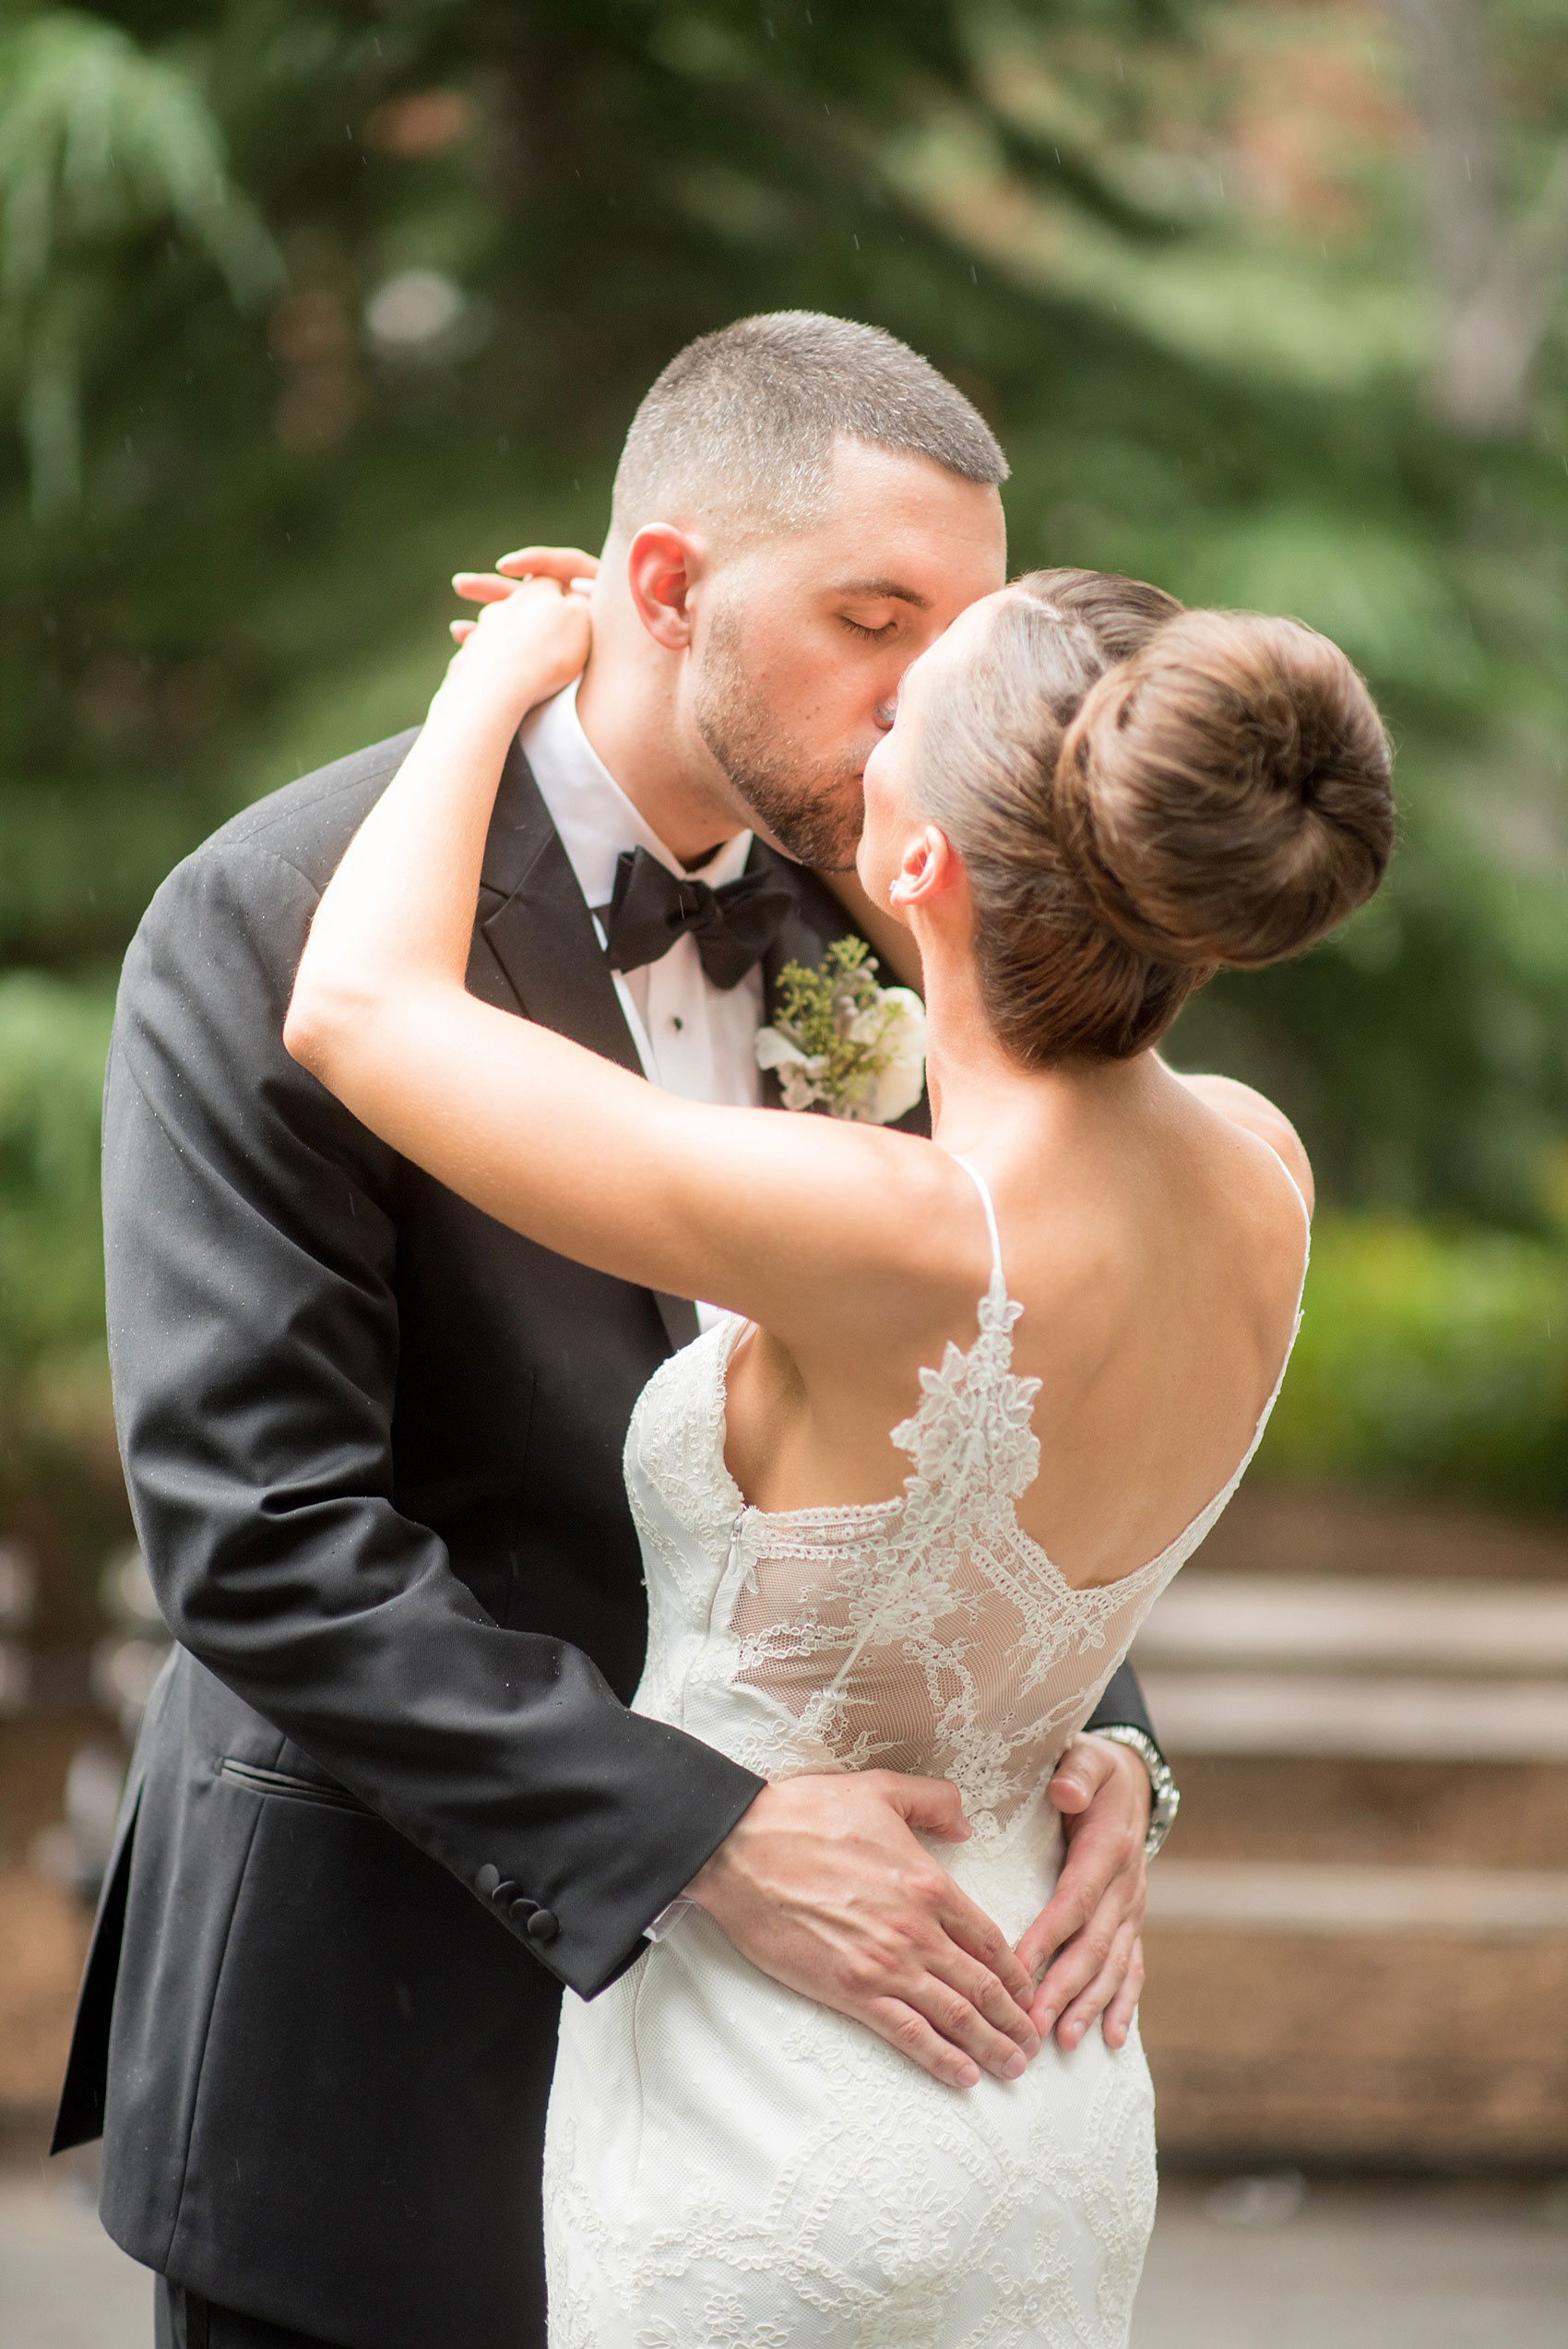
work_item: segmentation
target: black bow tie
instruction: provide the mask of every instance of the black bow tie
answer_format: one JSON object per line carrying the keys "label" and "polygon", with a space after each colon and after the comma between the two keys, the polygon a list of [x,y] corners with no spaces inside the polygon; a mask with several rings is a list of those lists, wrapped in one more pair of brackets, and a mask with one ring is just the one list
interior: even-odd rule
{"label": "black bow tie", "polygon": [[788,884],[764,869],[714,888],[696,878],[677,875],[642,848],[619,855],[611,905],[596,910],[606,933],[608,957],[612,968],[626,972],[660,960],[684,934],[695,936],[705,976],[720,990],[731,990],[767,952],[794,900]]}

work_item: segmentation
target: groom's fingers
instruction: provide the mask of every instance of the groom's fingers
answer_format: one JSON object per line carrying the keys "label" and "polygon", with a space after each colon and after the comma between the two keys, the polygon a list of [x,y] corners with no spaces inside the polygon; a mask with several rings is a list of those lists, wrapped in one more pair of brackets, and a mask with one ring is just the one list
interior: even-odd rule
{"label": "groom's fingers", "polygon": [[[1015,1997],[985,1963],[971,1957],[961,1946],[949,1939],[930,1961],[933,1975],[980,2017],[992,2036],[985,2043],[993,2057],[1004,2060],[1016,2049],[1030,2060],[1039,2051],[1041,2040],[1028,2014],[1027,1992],[1022,1999]],[[988,2069],[995,2069],[995,2061],[988,2061]]]}
{"label": "groom's fingers", "polygon": [[[1107,1959],[1085,1991],[1070,2003],[1056,2024],[1057,2043],[1069,2052],[1075,2047],[1099,2018],[1107,2045],[1117,2048],[1124,2043],[1142,1981],[1141,1941],[1130,1921],[1114,1935]],[[1130,2003],[1125,1997],[1131,1986]]]}
{"label": "groom's fingers", "polygon": [[951,1842],[966,1841],[971,1833],[956,1787],[945,1780],[901,1773],[878,1771],[868,1775],[868,1783],[874,1783],[911,1829]]}
{"label": "groom's fingers", "polygon": [[1142,1924],[1143,1902],[1101,1900],[1086,1924],[1059,1948],[1045,1971],[1030,2007],[1031,2017],[1043,2038],[1050,2036],[1079,2001],[1089,2001],[1089,2018],[1099,2012],[1123,1977]]}
{"label": "groom's fingers", "polygon": [[919,2010],[898,1999],[885,1998],[873,2001],[861,2013],[861,2020],[898,2053],[908,2057],[941,2083],[960,2090],[974,2087],[981,2076],[981,2066],[936,2031]]}
{"label": "groom's fingers", "polygon": [[1034,1995],[1034,1978],[996,1924],[948,1878],[939,1915],[942,1926],[949,1940],[977,1964],[1016,2010],[1026,2014]]}
{"label": "groom's fingers", "polygon": [[1131,2028],[1143,1984],[1144,1971],[1141,1939],[1130,1921],[1115,1935],[1109,1958],[1087,1990],[1070,2004],[1056,2025],[1057,2043],[1069,2051],[1077,2045],[1098,2018],[1106,2045],[1114,2050],[1123,2045]]}
{"label": "groom's fingers", "polygon": [[1102,2032],[1108,2045],[1116,2050],[1124,2045],[1134,2020],[1145,1980],[1145,1961],[1141,1937],[1134,1937],[1127,1971],[1106,2008],[1102,2019]]}
{"label": "groom's fingers", "polygon": [[902,2004],[920,2016],[944,2045],[993,2077],[1005,2080],[1022,2076],[1029,2058],[1010,2035],[989,2025],[968,1997],[935,1971],[913,1979],[908,1985],[897,1985],[893,1999],[873,1998],[867,2009],[868,2014],[889,2004]]}
{"label": "groom's fingers", "polygon": [[861,2011],[861,2020],[897,2052],[914,2062],[941,2083],[959,2090],[975,2086],[982,2074],[980,2066],[932,2026],[923,2014],[904,2001],[889,1997],[873,2000]]}

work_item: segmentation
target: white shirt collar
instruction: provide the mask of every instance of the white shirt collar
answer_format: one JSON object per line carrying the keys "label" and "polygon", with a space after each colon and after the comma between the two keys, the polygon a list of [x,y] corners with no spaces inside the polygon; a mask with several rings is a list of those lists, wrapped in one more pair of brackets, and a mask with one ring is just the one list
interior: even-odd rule
{"label": "white shirt collar", "polygon": [[[605,906],[612,895],[617,860],[622,853],[641,847],[676,874],[685,870],[619,786],[588,740],[576,712],[576,681],[528,715],[520,732],[520,744],[588,907]],[[712,887],[737,878],[745,868],[754,836],[749,830],[726,842],[696,873]]]}

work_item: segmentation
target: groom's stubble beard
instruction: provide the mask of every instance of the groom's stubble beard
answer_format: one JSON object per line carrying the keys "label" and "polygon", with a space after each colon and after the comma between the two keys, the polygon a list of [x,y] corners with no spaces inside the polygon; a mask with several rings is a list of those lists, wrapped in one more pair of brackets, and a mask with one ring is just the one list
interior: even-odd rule
{"label": "groom's stubble beard", "polygon": [[692,714],[702,741],[746,804],[776,841],[800,864],[824,871],[845,871],[852,867],[863,823],[861,772],[875,739],[830,759],[815,758],[789,732],[749,680],[740,651],[740,632],[732,613],[721,610],[715,616],[693,691]]}

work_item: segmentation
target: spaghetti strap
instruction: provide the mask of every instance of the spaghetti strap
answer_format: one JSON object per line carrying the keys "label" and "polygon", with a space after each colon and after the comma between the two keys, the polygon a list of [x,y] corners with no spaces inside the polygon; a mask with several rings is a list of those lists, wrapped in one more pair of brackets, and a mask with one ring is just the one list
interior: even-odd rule
{"label": "spaghetti strap", "polygon": [[992,1285],[1001,1282],[1004,1289],[1002,1253],[998,1224],[992,1195],[987,1182],[978,1168],[968,1159],[956,1153],[951,1153],[955,1161],[970,1177],[978,1190],[984,1211],[991,1243]]}
{"label": "spaghetti strap", "polygon": [[1297,1199],[1310,1240],[1312,1222],[1312,1216],[1303,1193],[1288,1168],[1276,1151],[1279,1165]]}
{"label": "spaghetti strap", "polygon": [[[1312,1215],[1303,1193],[1280,1155],[1266,1143],[1263,1146],[1268,1149],[1295,1198],[1303,1221],[1305,1241],[1301,1279],[1298,1290],[1296,1318],[1291,1341],[1293,1348],[1295,1333],[1300,1328],[1307,1275],[1310,1268],[1312,1243]],[[1287,1349],[1286,1360],[1288,1364],[1290,1350]],[[1274,1391],[1277,1395],[1278,1384]]]}

